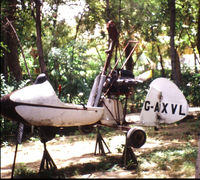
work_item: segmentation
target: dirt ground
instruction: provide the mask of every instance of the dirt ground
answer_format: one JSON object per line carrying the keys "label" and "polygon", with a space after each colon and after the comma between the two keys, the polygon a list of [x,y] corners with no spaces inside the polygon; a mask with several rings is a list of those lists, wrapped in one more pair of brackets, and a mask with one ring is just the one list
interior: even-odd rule
{"label": "dirt ground", "polygon": [[[99,155],[94,155],[95,146],[96,138],[95,134],[89,137],[85,135],[61,136],[56,138],[52,140],[47,143],[47,148],[56,165],[58,169],[62,169],[62,171],[73,171],[73,166],[75,172],[77,168],[82,168],[86,164],[97,164],[101,162],[102,158],[120,159],[123,153],[118,151],[125,142],[125,137],[123,133],[119,131],[114,131],[108,137],[103,135],[105,141],[109,147],[111,153],[107,154],[106,153],[106,157]],[[156,131],[152,128],[143,128],[147,133],[147,141],[142,147],[138,149],[133,149],[137,157],[145,153],[151,152],[155,149],[160,149],[168,147],[173,147],[182,146],[189,141],[192,145],[197,147],[197,133],[193,131],[193,126],[200,126],[200,119],[193,119],[185,121],[179,124],[175,124],[168,126],[164,126],[158,131]],[[172,178],[167,172],[156,169],[153,163],[149,162],[149,163],[145,165],[149,167],[147,171],[127,170],[122,167],[114,166],[109,170],[107,171],[99,169],[99,171],[91,171],[87,173],[75,173],[68,178],[168,178]],[[27,141],[22,143],[24,144],[19,145],[18,150],[16,161],[16,169],[20,164],[35,171],[39,172],[40,165],[43,153],[43,144],[38,140],[36,141]],[[9,145],[1,147],[1,178],[10,178],[11,176],[12,165],[14,156],[15,145]],[[195,174],[191,176],[180,175],[180,177],[187,178],[194,178]],[[184,136],[182,135],[189,135],[192,137],[189,139],[181,138]]]}

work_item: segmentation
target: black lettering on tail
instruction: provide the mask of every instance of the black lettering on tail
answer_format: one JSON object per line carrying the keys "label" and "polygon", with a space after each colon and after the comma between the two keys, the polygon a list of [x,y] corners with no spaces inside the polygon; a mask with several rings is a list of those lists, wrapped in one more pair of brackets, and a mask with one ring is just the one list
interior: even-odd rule
{"label": "black lettering on tail", "polygon": [[171,104],[172,112],[172,114],[175,114],[177,108],[177,104],[173,105],[175,104]]}
{"label": "black lettering on tail", "polygon": [[184,116],[186,114],[182,112],[182,105],[180,105],[179,111],[179,115],[183,115]]}

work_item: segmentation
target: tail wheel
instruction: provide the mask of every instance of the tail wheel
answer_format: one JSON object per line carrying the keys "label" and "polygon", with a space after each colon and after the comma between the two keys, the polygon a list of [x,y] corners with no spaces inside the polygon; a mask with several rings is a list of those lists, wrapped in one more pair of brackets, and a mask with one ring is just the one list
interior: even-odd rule
{"label": "tail wheel", "polygon": [[127,136],[127,145],[132,147],[135,148],[139,148],[145,144],[146,140],[146,134],[142,128],[134,127],[136,128],[132,128],[128,131]]}
{"label": "tail wheel", "polygon": [[78,127],[80,132],[84,134],[88,134],[92,132],[94,128],[92,125],[83,125],[85,126],[80,126]]}

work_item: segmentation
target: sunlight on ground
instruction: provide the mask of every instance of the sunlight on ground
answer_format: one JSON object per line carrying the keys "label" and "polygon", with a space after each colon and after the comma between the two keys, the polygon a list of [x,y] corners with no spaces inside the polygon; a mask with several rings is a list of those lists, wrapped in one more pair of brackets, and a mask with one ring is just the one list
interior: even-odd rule
{"label": "sunlight on ground", "polygon": [[[80,178],[99,178],[97,177],[106,178],[108,177],[113,178],[158,178],[174,178],[194,178],[195,154],[197,150],[197,138],[196,134],[200,123],[194,120],[189,124],[184,122],[178,125],[164,126],[158,131],[156,131],[152,128],[145,128],[147,135],[147,141],[140,149],[134,149],[134,151],[139,163],[139,167],[135,170],[126,170],[111,162],[106,162],[106,165],[111,164],[112,168],[107,170],[101,170],[83,174],[79,172],[71,177]],[[96,139],[96,135],[94,133],[93,136],[82,135],[66,136],[57,137],[47,143],[47,148],[58,169],[67,168],[72,166],[77,167],[84,167],[88,163],[94,166],[97,164],[102,162],[102,156],[94,155]],[[38,141],[26,142],[21,145],[19,144],[16,162],[16,167],[21,164],[38,172],[43,153],[43,145],[38,139]],[[107,157],[120,157],[122,154],[125,141],[125,134],[119,131],[111,131],[109,135],[102,134],[103,137],[111,152]],[[14,156],[15,146],[5,146],[1,148],[1,178],[10,178],[13,160]],[[105,150],[107,152],[106,147]]]}

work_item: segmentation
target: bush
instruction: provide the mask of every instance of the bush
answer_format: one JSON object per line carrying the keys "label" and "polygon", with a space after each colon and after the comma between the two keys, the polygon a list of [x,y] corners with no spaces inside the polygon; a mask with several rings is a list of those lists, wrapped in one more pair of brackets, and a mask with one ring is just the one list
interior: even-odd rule
{"label": "bush", "polygon": [[[12,92],[13,91],[19,88],[21,88],[25,86],[29,80],[25,80],[20,82],[18,82],[14,79],[12,77],[6,82],[4,77],[1,73],[1,97]],[[11,121],[5,120],[7,119],[1,116],[0,117],[0,124],[1,140],[1,144],[7,139],[8,139],[9,136],[14,136],[12,135],[16,133],[17,126]]]}
{"label": "bush", "polygon": [[182,74],[182,86],[181,88],[188,102],[189,106],[200,106],[200,73],[195,73],[188,69],[187,70],[187,71]]}
{"label": "bush", "polygon": [[[182,73],[182,84],[179,88],[183,93],[185,97],[188,102],[189,106],[199,106],[200,104],[200,73],[194,73],[192,70],[188,69]],[[130,100],[128,101],[130,101],[128,109],[130,109],[131,112],[140,112],[140,111],[142,108],[144,100],[145,100],[150,83],[155,79],[161,77],[161,72],[158,70],[154,70],[153,75],[153,77],[149,80],[137,85],[134,89],[134,93]],[[167,77],[166,78],[170,79],[171,70],[166,70]]]}

